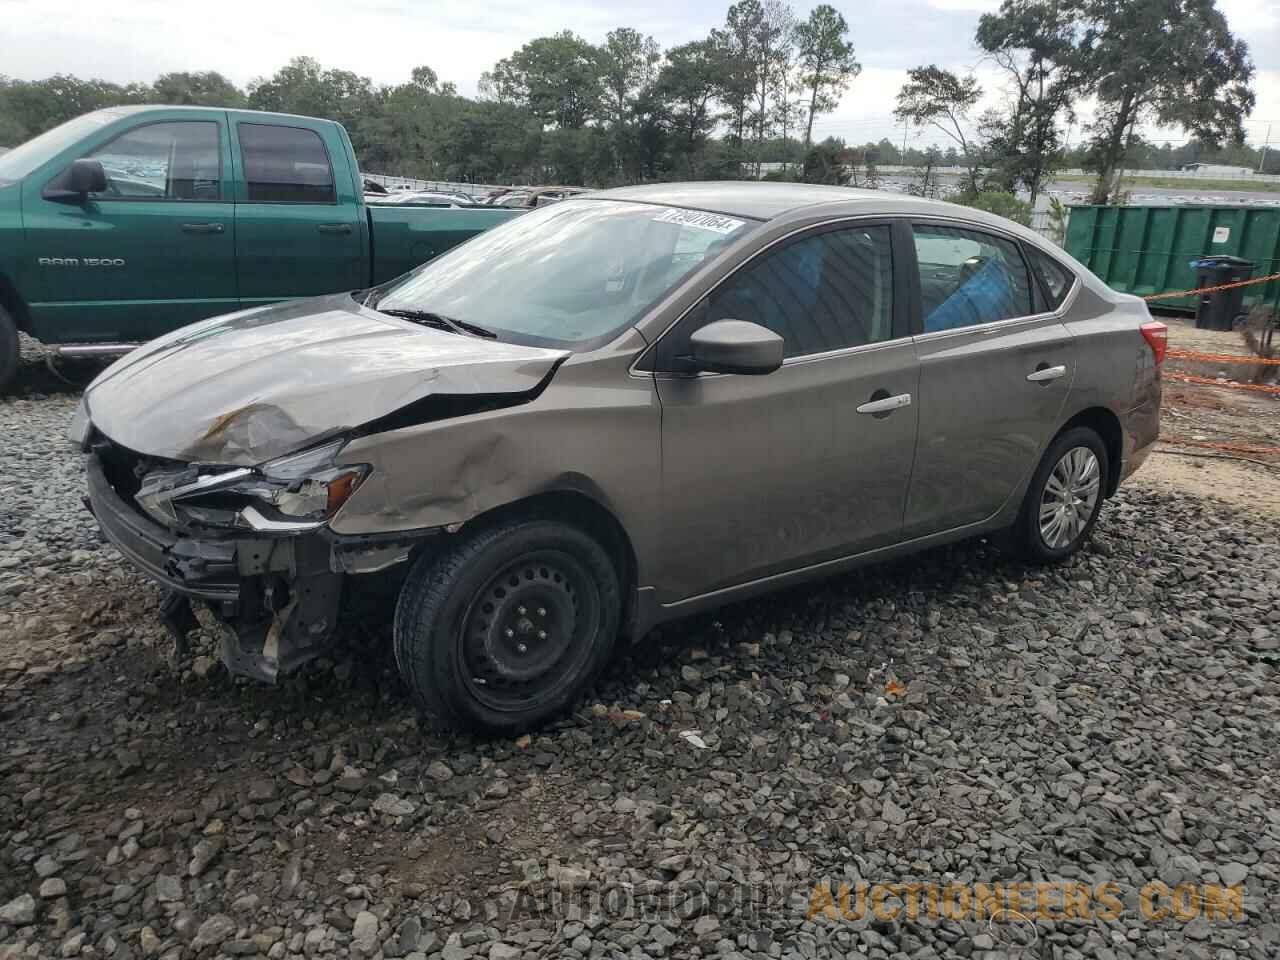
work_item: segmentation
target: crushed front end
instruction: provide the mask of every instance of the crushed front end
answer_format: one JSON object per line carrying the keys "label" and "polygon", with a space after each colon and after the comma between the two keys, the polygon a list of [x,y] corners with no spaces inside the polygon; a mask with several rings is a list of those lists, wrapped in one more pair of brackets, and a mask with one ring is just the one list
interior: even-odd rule
{"label": "crushed front end", "polygon": [[329,531],[328,522],[367,474],[367,467],[338,463],[342,440],[334,441],[252,468],[179,462],[144,456],[121,446],[85,424],[83,437],[73,437],[87,454],[88,504],[106,537],[141,571],[170,590],[162,613],[182,653],[187,632],[196,624],[189,602],[204,601],[224,627],[223,659],[229,671],[269,682],[323,653],[334,636],[345,574],[374,572],[405,560],[427,533],[386,538],[343,538]]}

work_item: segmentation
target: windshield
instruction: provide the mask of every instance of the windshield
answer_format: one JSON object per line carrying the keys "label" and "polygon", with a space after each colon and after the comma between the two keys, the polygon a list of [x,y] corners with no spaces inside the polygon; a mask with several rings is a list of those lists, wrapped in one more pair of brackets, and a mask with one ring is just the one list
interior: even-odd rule
{"label": "windshield", "polygon": [[366,303],[375,309],[428,312],[491,330],[501,339],[537,345],[572,346],[606,337],[634,322],[652,304],[698,266],[756,225],[757,221],[666,206],[600,199],[579,199],[560,202],[522,215],[453,249],[373,294]]}
{"label": "windshield", "polygon": [[0,156],[0,184],[21,180],[42,164],[94,130],[116,120],[119,114],[111,111],[98,111],[75,118],[51,129],[20,145]]}

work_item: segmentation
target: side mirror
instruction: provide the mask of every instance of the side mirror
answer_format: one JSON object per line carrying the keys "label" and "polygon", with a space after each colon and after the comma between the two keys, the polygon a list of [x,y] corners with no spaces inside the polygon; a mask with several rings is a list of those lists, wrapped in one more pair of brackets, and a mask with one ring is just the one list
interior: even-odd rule
{"label": "side mirror", "polygon": [[60,202],[83,203],[88,194],[103,192],[108,188],[107,176],[101,163],[97,160],[82,158],[74,161],[72,165],[47,184],[41,194],[44,199]]}
{"label": "side mirror", "polygon": [[692,364],[697,370],[721,373],[759,375],[771,373],[782,365],[784,357],[784,342],[781,336],[755,323],[730,319],[722,319],[706,325],[693,333],[690,338]]}
{"label": "side mirror", "polygon": [[77,159],[72,164],[69,171],[68,188],[71,192],[83,195],[91,193],[104,192],[107,188],[107,178],[103,167],[100,161],[91,159]]}

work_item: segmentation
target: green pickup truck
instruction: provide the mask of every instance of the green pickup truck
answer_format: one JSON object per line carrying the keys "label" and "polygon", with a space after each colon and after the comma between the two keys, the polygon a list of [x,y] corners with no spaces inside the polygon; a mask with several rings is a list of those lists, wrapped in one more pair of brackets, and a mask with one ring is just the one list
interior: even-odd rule
{"label": "green pickup truck", "polygon": [[260,304],[372,286],[398,275],[519,212],[500,208],[430,208],[407,206],[365,206],[356,159],[346,131],[337,122],[297,116],[197,107],[137,106],[104,109],[76,118],[0,155],[0,390],[11,378],[17,365],[18,329],[68,355],[114,354],[173,329],[210,316]]}

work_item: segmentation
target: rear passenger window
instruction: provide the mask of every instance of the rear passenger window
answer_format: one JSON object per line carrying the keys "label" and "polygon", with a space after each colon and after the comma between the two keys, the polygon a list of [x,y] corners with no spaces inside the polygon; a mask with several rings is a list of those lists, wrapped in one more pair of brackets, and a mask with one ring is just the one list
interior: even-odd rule
{"label": "rear passenger window", "polygon": [[915,225],[913,229],[921,287],[923,329],[926,333],[960,328],[1033,314],[1028,271],[1016,244],[1008,240],[978,231],[933,225]]}
{"label": "rear passenger window", "polygon": [[265,124],[239,123],[238,130],[249,202],[336,203],[334,179],[327,151],[319,135],[308,129]]}
{"label": "rear passenger window", "polygon": [[892,267],[890,229],[887,225],[830,230],[795,241],[748,264],[711,295],[705,322],[729,318],[757,323],[783,336],[786,357],[814,354],[887,340],[892,337]]}
{"label": "rear passenger window", "polygon": [[1060,305],[1074,282],[1074,274],[1049,256],[1030,246],[1025,246],[1032,269],[1042,282],[1049,309],[1054,310]]}

